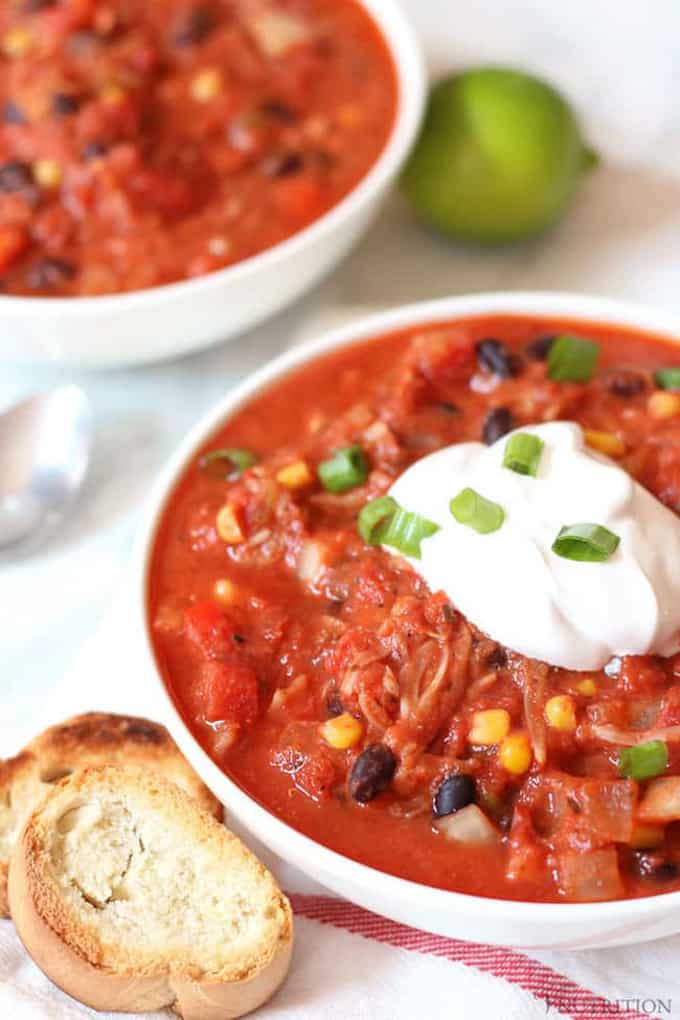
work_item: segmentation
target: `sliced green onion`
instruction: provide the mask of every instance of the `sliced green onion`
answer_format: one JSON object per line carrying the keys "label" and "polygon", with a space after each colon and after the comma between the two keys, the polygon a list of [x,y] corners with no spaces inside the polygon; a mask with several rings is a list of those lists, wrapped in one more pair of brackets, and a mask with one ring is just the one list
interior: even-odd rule
{"label": "sliced green onion", "polygon": [[390,496],[386,495],[373,500],[364,506],[359,514],[357,523],[359,534],[366,543],[373,545],[380,545],[382,540],[377,533],[381,525],[385,525],[398,509],[398,503]]}
{"label": "sliced green onion", "polygon": [[500,505],[485,498],[471,488],[464,488],[450,501],[449,508],[451,513],[458,522],[471,528],[481,534],[489,534],[501,528],[505,518],[505,512]]}
{"label": "sliced green onion", "polygon": [[503,467],[523,475],[536,476],[538,467],[544,446],[543,441],[537,436],[527,433],[519,432],[511,436],[506,443],[503,463]]}
{"label": "sliced green onion", "polygon": [[215,477],[225,480],[234,480],[238,478],[250,467],[256,462],[256,456],[248,450],[235,448],[221,448],[209,452],[203,455],[199,461],[200,468],[208,472]]}
{"label": "sliced green onion", "polygon": [[661,740],[654,740],[648,742],[620,749],[618,759],[618,768],[620,775],[626,778],[637,780],[644,780],[660,775],[665,771],[669,758],[667,745]]}
{"label": "sliced green onion", "polygon": [[374,545],[386,545],[396,548],[399,552],[414,558],[420,558],[421,554],[420,544],[423,539],[430,537],[440,529],[438,525],[416,513],[405,510],[390,496],[384,496],[370,502],[361,510],[358,520],[358,529],[361,536],[368,543]]}
{"label": "sliced green onion", "polygon": [[616,550],[620,542],[620,538],[604,526],[592,523],[579,523],[562,527],[552,546],[553,552],[566,559],[584,562],[603,562],[609,559]]}
{"label": "sliced green onion", "polygon": [[663,369],[654,372],[654,381],[656,386],[661,389],[666,390],[676,391],[680,390],[680,367]]}
{"label": "sliced green onion", "polygon": [[588,382],[593,376],[599,355],[599,346],[592,341],[571,335],[561,335],[555,339],[548,354],[548,377],[555,381]]}
{"label": "sliced green onion", "polygon": [[356,444],[336,450],[331,459],[322,462],[318,468],[318,474],[323,487],[330,492],[341,492],[355,487],[362,484],[368,476],[369,468],[366,456],[360,445]]}
{"label": "sliced green onion", "polygon": [[398,507],[392,517],[385,523],[379,526],[378,531],[380,543],[395,548],[403,554],[417,559],[421,559],[421,541],[433,535],[440,530],[439,525],[416,513]]}

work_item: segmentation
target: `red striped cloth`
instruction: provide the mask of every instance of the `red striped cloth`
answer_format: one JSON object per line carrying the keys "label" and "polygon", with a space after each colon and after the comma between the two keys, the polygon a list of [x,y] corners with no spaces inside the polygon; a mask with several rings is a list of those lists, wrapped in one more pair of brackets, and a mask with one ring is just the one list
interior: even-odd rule
{"label": "red striped cloth", "polygon": [[479,970],[520,986],[546,1005],[546,1015],[552,1011],[577,1020],[605,1020],[615,1015],[629,1020],[650,1020],[650,1015],[625,1009],[619,1003],[606,1000],[549,967],[519,952],[503,948],[466,942],[430,934],[381,917],[341,899],[328,896],[290,894],[293,909],[301,916],[323,924],[328,924],[354,934],[402,949],[447,959]]}

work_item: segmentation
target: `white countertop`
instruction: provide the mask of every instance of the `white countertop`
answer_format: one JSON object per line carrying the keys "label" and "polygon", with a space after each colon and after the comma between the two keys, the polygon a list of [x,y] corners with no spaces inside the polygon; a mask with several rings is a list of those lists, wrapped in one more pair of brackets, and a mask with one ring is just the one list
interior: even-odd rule
{"label": "white countertop", "polygon": [[[539,242],[496,254],[468,252],[427,234],[413,220],[396,195],[368,236],[335,274],[285,314],[232,343],[184,361],[98,375],[72,371],[67,377],[86,387],[98,421],[93,466],[85,492],[70,520],[43,550],[23,562],[0,565],[0,679],[4,709],[0,715],[0,756],[14,750],[13,727],[55,684],[109,606],[125,570],[134,533],[135,518],[151,478],[189,425],[237,379],[325,321],[360,314],[362,310],[466,291],[548,288],[626,297],[680,310],[680,12],[676,0],[656,0],[654,5],[605,0],[496,0],[488,4],[435,0],[401,0],[422,34],[434,71],[489,61],[515,64],[544,75],[559,85],[580,109],[590,140],[602,155],[603,166],[585,182],[571,210],[556,231]],[[57,371],[0,367],[0,407],[63,378]]]}

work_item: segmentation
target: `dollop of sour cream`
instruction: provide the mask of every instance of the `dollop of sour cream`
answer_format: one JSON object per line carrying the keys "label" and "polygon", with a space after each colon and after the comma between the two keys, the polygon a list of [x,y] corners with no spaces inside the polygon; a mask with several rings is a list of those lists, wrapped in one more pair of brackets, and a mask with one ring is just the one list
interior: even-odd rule
{"label": "dollop of sour cream", "polygon": [[[389,493],[407,510],[416,512],[441,526],[437,533],[421,542],[421,559],[407,558],[433,591],[443,590],[463,615],[494,640],[524,655],[572,670],[601,669],[615,654],[672,654],[680,648],[680,519],[611,460],[587,448],[581,427],[567,421],[520,428],[540,438],[544,445],[536,477],[524,476],[502,466],[508,435],[489,447],[475,442],[449,446],[414,463],[394,484]],[[569,561],[551,550],[562,526],[584,522],[602,525],[620,537],[620,545],[606,562]],[[497,531],[482,535],[454,519],[448,502],[466,486],[503,507],[506,519]]]}

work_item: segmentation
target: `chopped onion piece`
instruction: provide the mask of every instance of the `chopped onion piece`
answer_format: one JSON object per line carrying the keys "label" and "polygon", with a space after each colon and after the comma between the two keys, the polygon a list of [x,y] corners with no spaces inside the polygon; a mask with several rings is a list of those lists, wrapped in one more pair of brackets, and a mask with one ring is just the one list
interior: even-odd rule
{"label": "chopped onion piece", "polygon": [[265,55],[272,58],[278,58],[283,56],[293,47],[306,41],[310,36],[310,31],[307,25],[302,19],[272,8],[254,16],[248,21],[258,46]]}
{"label": "chopped onion piece", "polygon": [[317,577],[323,565],[323,549],[319,542],[312,540],[305,540],[301,547],[296,566],[297,574],[300,580],[307,583],[313,583]]}
{"label": "chopped onion piece", "polygon": [[620,745],[624,747],[632,747],[644,741],[661,741],[668,743],[680,741],[680,725],[642,730],[625,729],[611,724],[591,723],[589,729],[590,735],[601,742]]}
{"label": "chopped onion piece", "polygon": [[276,688],[269,707],[269,712],[277,712],[287,704],[292,699],[293,699],[307,690],[308,678],[306,674],[298,674],[286,688]]}
{"label": "chopped onion piece", "polygon": [[603,849],[567,852],[557,855],[557,870],[560,888],[563,894],[570,900],[578,902],[593,902],[620,898],[625,894],[619,871],[616,849],[611,847]]}
{"label": "chopped onion piece", "polygon": [[638,811],[638,820],[644,823],[664,823],[680,820],[680,776],[668,776],[652,780],[647,787],[640,803]]}
{"label": "chopped onion piece", "polygon": [[212,744],[213,753],[219,757],[224,754],[234,746],[238,739],[240,734],[240,728],[238,723],[223,721],[213,727]]}
{"label": "chopped onion piece", "polygon": [[474,804],[470,804],[456,812],[436,819],[433,823],[435,829],[448,839],[468,845],[492,844],[498,840],[498,830],[479,807]]}

